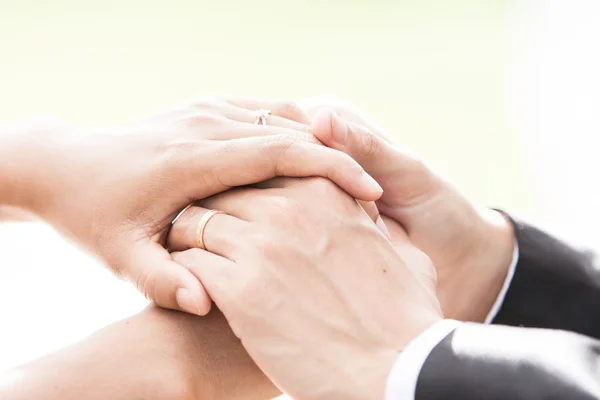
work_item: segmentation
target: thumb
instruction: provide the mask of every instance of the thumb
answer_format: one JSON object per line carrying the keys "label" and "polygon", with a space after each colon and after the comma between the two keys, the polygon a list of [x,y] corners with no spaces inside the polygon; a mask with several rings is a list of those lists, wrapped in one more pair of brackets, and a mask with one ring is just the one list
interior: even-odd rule
{"label": "thumb", "polygon": [[205,315],[210,311],[211,301],[204,287],[195,275],[186,268],[172,260],[170,254],[159,244],[150,240],[137,243],[134,247],[129,262],[129,268],[126,269],[129,278],[146,297],[160,307],[182,311],[198,315]]}
{"label": "thumb", "polygon": [[[378,180],[384,177],[391,169],[394,164],[393,155],[393,149],[389,143],[376,135],[366,128],[358,124],[344,120],[331,110],[323,109],[316,113],[313,123],[313,134],[327,146],[343,152],[349,155],[353,158],[374,178]],[[380,182],[382,185],[386,182]]]}

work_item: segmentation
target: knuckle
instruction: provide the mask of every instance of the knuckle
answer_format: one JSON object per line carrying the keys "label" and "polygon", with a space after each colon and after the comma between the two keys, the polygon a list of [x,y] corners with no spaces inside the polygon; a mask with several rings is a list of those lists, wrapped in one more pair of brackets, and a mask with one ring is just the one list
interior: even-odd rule
{"label": "knuckle", "polygon": [[190,115],[186,118],[186,125],[191,126],[189,127],[195,128],[210,125],[214,125],[221,122],[225,119],[215,113],[205,112],[198,112]]}
{"label": "knuckle", "polygon": [[286,135],[274,135],[265,137],[264,144],[264,149],[265,153],[272,155],[273,160],[275,160],[277,166],[280,159],[284,158],[285,154],[299,142],[299,139]]}
{"label": "knuckle", "polygon": [[192,109],[201,110],[210,110],[215,108],[218,104],[222,103],[223,100],[216,96],[206,95],[197,97],[191,101],[190,105]]}
{"label": "knuckle", "polygon": [[[166,183],[167,181],[174,182],[180,176],[176,174],[187,172],[191,169],[203,168],[202,160],[208,152],[215,152],[219,151],[217,146],[208,141],[188,139],[181,139],[166,142],[162,145],[153,161],[152,174],[156,182]],[[199,173],[199,179],[206,177],[207,173]]]}
{"label": "knuckle", "polygon": [[267,136],[266,135],[264,143],[266,149],[273,151],[280,152],[284,152],[296,143],[299,140],[291,136],[282,134],[275,135]]}
{"label": "knuckle", "polygon": [[145,269],[141,271],[141,272],[136,281],[136,287],[148,300],[153,301],[155,300],[154,295],[157,282],[155,270],[149,270]]}
{"label": "knuckle", "polygon": [[187,139],[179,139],[175,140],[170,140],[161,144],[158,150],[158,157],[156,157],[156,169],[159,171],[161,166],[171,166],[180,164],[182,159],[186,159],[191,154],[196,151],[198,144],[196,141]]}
{"label": "knuckle", "polygon": [[279,103],[274,111],[276,115],[292,120],[299,122],[305,122],[306,119],[305,114],[301,108],[296,103],[289,101],[286,101]]}
{"label": "knuckle", "polygon": [[274,196],[264,200],[264,209],[270,218],[274,221],[287,220],[301,213],[301,208],[299,203],[293,199],[288,197],[280,196]]}
{"label": "knuckle", "polygon": [[232,155],[238,152],[241,148],[240,144],[234,140],[228,140],[226,141],[219,141],[215,143],[210,143],[214,146],[214,150],[220,157],[224,157]]}
{"label": "knuckle", "polygon": [[363,154],[369,157],[378,156],[381,152],[382,146],[379,138],[372,133],[361,128],[359,133],[358,131],[358,137],[361,148]]}

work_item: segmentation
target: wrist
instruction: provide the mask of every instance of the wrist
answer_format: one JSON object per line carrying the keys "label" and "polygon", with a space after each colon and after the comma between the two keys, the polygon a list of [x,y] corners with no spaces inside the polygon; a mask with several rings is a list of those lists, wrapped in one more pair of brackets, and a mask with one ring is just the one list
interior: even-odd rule
{"label": "wrist", "polygon": [[37,119],[2,129],[0,133],[1,144],[0,149],[0,205],[19,208],[38,215],[44,205],[52,202],[56,179],[52,165],[57,163],[61,156],[58,150],[60,139],[67,130],[66,126],[56,121]]}
{"label": "wrist", "polygon": [[444,310],[447,317],[463,321],[484,322],[495,303],[504,285],[513,256],[515,243],[514,229],[509,220],[500,212],[486,208],[479,208],[477,212],[479,222],[478,228],[473,230],[471,237],[473,245],[468,257],[454,270],[458,272],[449,285],[441,291],[440,297],[444,296],[445,304],[452,304]]}
{"label": "wrist", "polygon": [[342,367],[342,373],[334,377],[328,382],[326,387],[317,390],[311,389],[316,393],[320,393],[320,396],[314,398],[321,399],[337,398],[349,400],[378,399],[384,399],[389,375],[399,354],[399,349],[386,348],[377,350],[371,349],[361,349],[360,354],[352,353],[346,353],[348,358],[340,359],[339,361]]}

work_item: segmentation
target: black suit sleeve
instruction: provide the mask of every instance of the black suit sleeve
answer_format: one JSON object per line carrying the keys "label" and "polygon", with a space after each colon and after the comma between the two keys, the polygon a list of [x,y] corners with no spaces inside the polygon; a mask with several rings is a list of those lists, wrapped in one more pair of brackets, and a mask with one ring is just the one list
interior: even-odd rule
{"label": "black suit sleeve", "polygon": [[600,399],[600,340],[600,281],[600,264],[592,253],[579,250],[537,229],[513,220],[519,247],[519,259],[511,285],[493,325],[463,324],[439,343],[429,355],[421,370],[416,387],[416,400],[438,400],[447,399],[474,400],[478,399],[501,400],[549,399],[572,400]]}
{"label": "black suit sleeve", "polygon": [[513,279],[502,306],[493,322],[495,324],[568,330],[596,338],[600,338],[600,261],[592,252],[578,249],[526,224],[513,220],[519,251],[519,258]]}
{"label": "black suit sleeve", "polygon": [[421,370],[416,387],[416,400],[577,400],[600,399],[600,341],[567,331],[474,324],[464,324],[449,335],[431,352]]}

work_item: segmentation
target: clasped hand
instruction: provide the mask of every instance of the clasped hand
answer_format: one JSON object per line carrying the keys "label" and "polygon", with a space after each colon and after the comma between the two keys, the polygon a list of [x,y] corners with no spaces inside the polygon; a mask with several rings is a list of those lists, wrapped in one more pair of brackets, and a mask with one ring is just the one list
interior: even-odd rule
{"label": "clasped hand", "polygon": [[[291,104],[243,99],[208,99],[193,102],[132,124],[91,132],[60,125],[27,127],[27,135],[16,135],[11,154],[20,154],[14,158],[22,161],[23,166],[10,166],[15,173],[8,179],[20,190],[7,190],[20,196],[8,201],[42,218],[70,238],[99,257],[117,274],[133,282],[141,292],[160,306],[202,315],[208,313],[211,303],[202,285],[194,275],[172,260],[164,246],[171,222],[181,210],[196,199],[204,198],[232,187],[256,183],[277,176],[322,176],[330,179],[356,197],[365,200],[374,200],[381,195],[381,189],[352,158],[341,152],[316,144],[302,110]],[[272,109],[267,126],[255,125],[256,109]]]}
{"label": "clasped hand", "polygon": [[[201,201],[184,213],[173,226],[168,242],[169,248],[182,251],[172,253],[173,260],[186,267],[201,281],[252,358],[272,381],[293,398],[341,398],[348,399],[383,398],[387,376],[398,353],[409,341],[441,318],[441,312],[435,293],[434,268],[428,257],[409,243],[407,237],[394,231],[395,248],[355,199],[329,180],[321,178],[293,179],[281,178],[264,182],[260,187],[233,189]],[[204,243],[207,250],[194,248],[196,224],[210,208],[226,212],[215,215],[206,226]]]}

